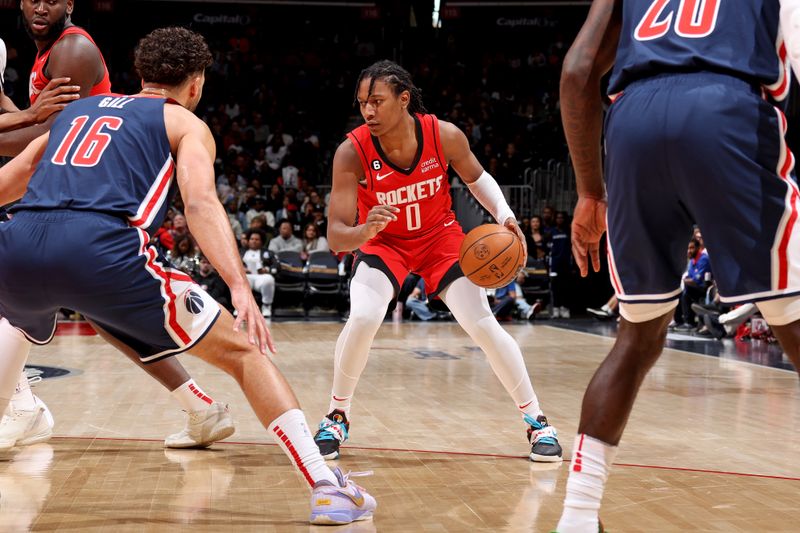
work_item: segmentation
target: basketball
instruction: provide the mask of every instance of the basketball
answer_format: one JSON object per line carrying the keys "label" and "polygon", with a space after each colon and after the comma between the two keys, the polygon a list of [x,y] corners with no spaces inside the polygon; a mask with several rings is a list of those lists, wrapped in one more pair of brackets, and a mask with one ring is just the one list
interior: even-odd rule
{"label": "basketball", "polygon": [[467,278],[477,285],[486,288],[499,288],[507,285],[512,281],[519,270],[525,263],[524,248],[522,243],[515,232],[499,224],[484,224],[473,229],[466,236],[460,247],[459,262],[462,270]]}

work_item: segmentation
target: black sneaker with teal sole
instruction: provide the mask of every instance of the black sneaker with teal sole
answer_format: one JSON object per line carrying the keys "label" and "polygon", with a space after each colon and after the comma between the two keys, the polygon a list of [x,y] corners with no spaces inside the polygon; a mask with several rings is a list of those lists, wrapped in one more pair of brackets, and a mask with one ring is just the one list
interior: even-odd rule
{"label": "black sneaker with teal sole", "polygon": [[540,415],[535,419],[529,415],[525,415],[524,420],[530,426],[527,432],[528,440],[531,445],[530,460],[536,462],[559,462],[563,460],[562,455],[562,449],[557,438],[557,432],[554,427],[549,425],[545,415]]}
{"label": "black sneaker with teal sole", "polygon": [[326,459],[338,459],[340,455],[339,449],[341,444],[347,440],[349,433],[349,422],[345,413],[340,410],[334,410],[325,417],[319,424],[319,428],[314,437],[314,440],[320,450],[320,454]]}

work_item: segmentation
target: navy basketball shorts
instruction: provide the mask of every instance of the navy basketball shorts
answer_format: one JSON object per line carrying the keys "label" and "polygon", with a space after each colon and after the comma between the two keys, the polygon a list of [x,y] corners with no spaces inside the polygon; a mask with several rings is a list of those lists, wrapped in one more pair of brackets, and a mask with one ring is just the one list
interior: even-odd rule
{"label": "navy basketball shorts", "polygon": [[221,313],[218,304],[187,275],[173,267],[147,244],[148,236],[143,230],[131,227],[123,219],[100,213],[65,210],[51,211],[23,211],[15,214],[11,221],[0,225],[0,313],[33,343],[46,345],[54,336],[57,310],[65,308],[79,312],[138,353],[143,362],[148,363],[187,350],[201,339]]}
{"label": "navy basketball shorts", "polygon": [[631,303],[655,303],[676,300],[681,292],[681,281],[687,265],[686,253],[694,222],[701,228],[721,300],[728,303],[765,300],[800,293],[800,194],[791,172],[795,162],[785,143],[786,120],[782,112],[762,98],[759,89],[738,78],[713,73],[664,74],[633,83],[612,103],[605,121],[606,162],[605,167],[608,196],[608,248],[611,280],[620,301]]}

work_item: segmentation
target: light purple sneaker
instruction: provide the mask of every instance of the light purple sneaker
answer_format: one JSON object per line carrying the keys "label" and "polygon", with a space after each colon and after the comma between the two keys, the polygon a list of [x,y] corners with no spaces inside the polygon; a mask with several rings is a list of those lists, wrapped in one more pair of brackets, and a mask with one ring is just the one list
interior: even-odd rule
{"label": "light purple sneaker", "polygon": [[348,478],[372,474],[371,472],[361,473],[352,473],[344,474],[338,467],[332,470],[339,483],[338,487],[333,485],[326,481],[316,483],[312,490],[310,523],[321,525],[333,525],[346,524],[371,518],[377,506],[376,500],[362,488]]}

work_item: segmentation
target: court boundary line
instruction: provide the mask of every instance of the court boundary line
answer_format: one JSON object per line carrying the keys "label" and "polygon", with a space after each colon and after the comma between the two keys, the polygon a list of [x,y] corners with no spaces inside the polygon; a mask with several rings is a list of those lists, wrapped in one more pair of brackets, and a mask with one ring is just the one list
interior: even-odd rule
{"label": "court boundary line", "polygon": [[[718,356],[699,353],[672,347],[664,346],[664,349],[673,351],[685,354],[715,359],[719,361],[729,362],[757,367],[758,368],[777,371],[787,373],[796,374],[797,370],[784,369],[741,360],[723,358]],[[553,325],[542,325],[540,326],[561,331],[567,331],[575,333],[614,341],[617,337],[613,337],[595,333],[591,333]]]}
{"label": "court boundary line", "polygon": [[[613,463],[612,466],[619,467],[662,470],[680,472],[688,472],[719,475],[724,475],[786,481],[800,481],[800,477],[787,476],[707,469],[658,465],[649,465],[633,463]],[[527,456],[522,455],[499,454],[475,452],[468,452],[379,447],[345,446],[346,449],[368,451],[380,451],[429,454],[436,455],[481,457],[488,458],[524,460],[528,460]],[[107,442],[144,442],[163,443],[163,439],[112,437],[53,436],[52,439],[59,440],[96,441]],[[278,447],[277,443],[238,441],[224,441],[213,443],[217,445],[248,446],[261,446]],[[568,458],[562,462],[567,465],[571,462]],[[533,463],[537,464],[554,464],[552,463]],[[198,448],[197,453],[203,453]]]}

